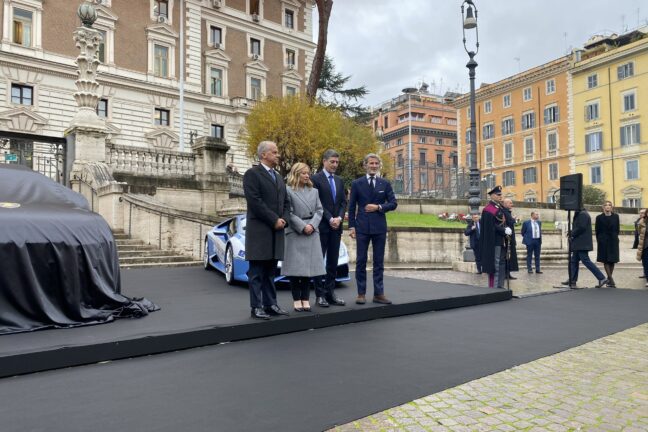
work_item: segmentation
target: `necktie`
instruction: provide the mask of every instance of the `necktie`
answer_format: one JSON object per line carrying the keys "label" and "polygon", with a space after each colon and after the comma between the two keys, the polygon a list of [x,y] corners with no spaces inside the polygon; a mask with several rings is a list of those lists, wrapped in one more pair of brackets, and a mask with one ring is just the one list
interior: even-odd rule
{"label": "necktie", "polygon": [[479,221],[476,225],[477,236],[479,239],[480,233],[480,226]]}
{"label": "necktie", "polygon": [[336,191],[335,187],[334,178],[332,174],[328,176],[329,182],[329,184],[331,191],[333,199],[334,202],[336,198]]}
{"label": "necktie", "polygon": [[275,183],[276,183],[276,177],[275,173],[273,169],[272,169],[268,170],[268,171],[272,178]]}
{"label": "necktie", "polygon": [[373,191],[375,187],[374,180],[374,176],[372,175],[370,175],[369,182],[370,189]]}

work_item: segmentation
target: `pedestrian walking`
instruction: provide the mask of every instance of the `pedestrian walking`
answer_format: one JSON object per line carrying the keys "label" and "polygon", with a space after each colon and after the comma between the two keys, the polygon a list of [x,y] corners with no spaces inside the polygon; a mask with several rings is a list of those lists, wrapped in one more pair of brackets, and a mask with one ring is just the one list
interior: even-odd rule
{"label": "pedestrian walking", "polygon": [[323,210],[317,190],[313,188],[310,178],[310,169],[308,165],[298,162],[293,165],[287,178],[287,190],[290,207],[289,223],[285,231],[285,252],[282,264],[282,274],[289,277],[294,304],[294,311],[299,312],[308,312],[312,310],[309,301],[311,279],[321,280],[325,274],[324,263],[318,229],[323,215]]}
{"label": "pedestrian walking", "polygon": [[647,233],[648,227],[648,212],[646,209],[642,209],[642,216],[638,223],[639,235],[637,253],[636,258],[642,262],[643,271],[643,275],[647,282],[645,285],[648,289],[648,237]]}
{"label": "pedestrian walking", "polygon": [[481,231],[480,216],[479,214],[473,214],[464,233],[465,235],[469,237],[469,243],[470,247],[473,251],[475,259],[476,269],[476,274],[482,274],[481,255],[480,244],[479,240]]}
{"label": "pedestrian walking", "polygon": [[539,213],[535,211],[532,211],[529,219],[522,224],[521,234],[523,239],[522,242],[526,247],[527,251],[526,264],[528,273],[533,274],[532,265],[532,260],[534,259],[536,274],[542,274],[540,263],[542,236],[541,222],[539,219]]}
{"label": "pedestrian walking", "polygon": [[482,261],[482,271],[489,275],[489,279],[488,284],[489,288],[504,288],[504,278],[506,274],[506,236],[512,235],[512,230],[506,224],[506,218],[501,206],[502,198],[502,191],[501,186],[497,186],[488,192],[490,199],[489,203],[483,209],[481,217],[481,228],[480,242]]}
{"label": "pedestrian walking", "polygon": [[616,287],[613,277],[615,264],[619,262],[619,241],[620,223],[618,214],[614,213],[613,205],[611,201],[605,201],[603,208],[603,212],[596,217],[595,224],[595,230],[597,242],[597,262],[603,263],[608,280],[607,287]]}
{"label": "pedestrian walking", "polygon": [[577,282],[579,274],[579,263],[582,262],[585,266],[596,278],[598,282],[597,288],[600,288],[607,284],[607,280],[603,274],[593,262],[589,259],[589,251],[593,250],[591,218],[588,212],[584,208],[575,212],[572,229],[569,237],[571,252],[569,267],[570,279],[561,283],[568,286],[572,289],[577,289]]}

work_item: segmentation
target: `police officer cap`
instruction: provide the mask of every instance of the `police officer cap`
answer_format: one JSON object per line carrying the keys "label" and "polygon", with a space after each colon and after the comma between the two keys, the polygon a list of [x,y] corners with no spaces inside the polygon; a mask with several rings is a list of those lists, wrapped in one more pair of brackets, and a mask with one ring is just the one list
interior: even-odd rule
{"label": "police officer cap", "polygon": [[500,195],[502,192],[502,187],[498,185],[499,186],[495,186],[492,190],[487,193],[490,195],[495,194]]}

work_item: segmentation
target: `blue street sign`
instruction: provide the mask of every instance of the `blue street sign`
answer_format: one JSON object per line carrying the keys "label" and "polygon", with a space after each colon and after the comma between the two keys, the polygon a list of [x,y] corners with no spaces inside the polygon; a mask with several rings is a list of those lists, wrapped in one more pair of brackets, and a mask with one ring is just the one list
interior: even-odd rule
{"label": "blue street sign", "polygon": [[17,154],[14,154],[8,153],[4,155],[5,159],[5,162],[16,162],[18,161]]}

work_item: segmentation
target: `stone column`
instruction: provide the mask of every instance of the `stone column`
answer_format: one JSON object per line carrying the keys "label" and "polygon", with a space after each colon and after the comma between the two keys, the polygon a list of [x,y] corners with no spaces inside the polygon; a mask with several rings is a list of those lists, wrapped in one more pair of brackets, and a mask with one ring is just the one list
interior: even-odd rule
{"label": "stone column", "polygon": [[83,26],[77,28],[74,34],[74,40],[81,53],[76,59],[78,78],[75,82],[77,88],[74,97],[78,105],[78,109],[66,133],[68,137],[69,153],[73,158],[75,166],[83,161],[100,162],[105,161],[106,143],[105,123],[96,115],[96,108],[99,97],[98,93],[97,68],[100,62],[97,57],[97,52],[102,39],[101,33],[91,27],[98,15],[92,4],[85,2],[79,6],[77,13],[82,20]]}
{"label": "stone column", "polygon": [[199,188],[201,192],[203,213],[214,215],[221,206],[224,200],[228,200],[230,187],[226,169],[226,154],[230,147],[220,138],[206,137],[200,137],[192,144],[192,148],[195,155],[195,179],[199,184]]}

